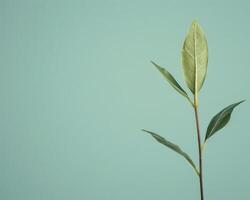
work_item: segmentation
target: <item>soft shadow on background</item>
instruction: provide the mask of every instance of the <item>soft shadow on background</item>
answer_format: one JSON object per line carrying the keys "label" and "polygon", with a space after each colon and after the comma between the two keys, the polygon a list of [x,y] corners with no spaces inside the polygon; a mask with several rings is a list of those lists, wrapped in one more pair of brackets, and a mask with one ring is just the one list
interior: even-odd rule
{"label": "soft shadow on background", "polygon": [[250,199],[249,113],[250,109],[249,77],[250,71],[249,57],[250,47],[250,1],[214,1],[204,2],[192,0],[188,1],[131,1],[108,0],[104,1],[83,0],[79,1],[45,0],[35,1],[28,0],[17,1],[0,0],[0,7],[0,109],[0,200],[66,200],[70,199],[103,200],[134,200],[199,199],[198,179],[186,161],[169,150],[159,145],[148,135],[139,130],[143,128],[155,131],[180,145],[197,161],[197,148],[193,112],[187,101],[173,90],[151,64],[152,59],[165,67],[184,85],[180,59],[180,52],[184,37],[191,22],[194,18],[201,24],[207,36],[209,48],[209,61],[207,78],[200,95],[201,126],[203,134],[212,116],[226,106],[242,99],[248,99],[233,112],[231,123],[208,142],[205,151],[205,194],[208,200],[228,199]]}

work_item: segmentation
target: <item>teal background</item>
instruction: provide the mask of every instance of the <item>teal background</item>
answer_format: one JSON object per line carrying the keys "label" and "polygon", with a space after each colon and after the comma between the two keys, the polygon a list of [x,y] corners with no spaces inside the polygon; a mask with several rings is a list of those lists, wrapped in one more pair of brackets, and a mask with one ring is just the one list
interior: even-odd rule
{"label": "teal background", "polygon": [[180,58],[180,52],[186,32],[193,19],[197,19],[205,31],[209,46],[209,62],[207,78],[200,95],[200,113],[203,136],[211,117],[226,106],[242,99],[248,99],[245,103],[239,106],[232,115],[231,123],[210,140],[205,149],[205,194],[208,200],[220,200],[250,199],[249,112],[249,83],[250,27],[249,23],[250,11],[250,1],[177,1],[107,0],[103,1],[21,0],[0,0],[0,169],[0,200],[116,200],[136,200],[199,199],[198,179],[186,161],[161,145],[139,129],[144,128],[155,131],[181,146],[197,162],[197,146],[193,111],[186,100],[172,89],[148,61],[153,60],[166,67],[184,87]]}

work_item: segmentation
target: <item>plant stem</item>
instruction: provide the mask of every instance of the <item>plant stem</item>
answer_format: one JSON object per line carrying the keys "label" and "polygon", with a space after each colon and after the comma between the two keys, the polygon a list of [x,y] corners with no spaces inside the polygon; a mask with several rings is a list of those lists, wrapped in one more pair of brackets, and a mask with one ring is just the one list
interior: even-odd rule
{"label": "plant stem", "polygon": [[198,107],[199,106],[194,106],[195,116],[197,132],[198,147],[199,151],[199,176],[200,188],[200,192],[201,200],[204,200],[203,189],[203,181],[202,164],[202,155],[201,138],[199,122]]}

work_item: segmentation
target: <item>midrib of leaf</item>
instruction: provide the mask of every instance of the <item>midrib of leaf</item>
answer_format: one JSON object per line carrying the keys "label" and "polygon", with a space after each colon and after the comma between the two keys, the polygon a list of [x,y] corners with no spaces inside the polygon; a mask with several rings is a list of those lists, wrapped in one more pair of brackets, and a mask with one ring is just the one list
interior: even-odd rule
{"label": "midrib of leaf", "polygon": [[197,39],[196,36],[196,28],[197,26],[195,22],[194,27],[195,25],[194,30],[194,55],[195,71],[195,94],[193,95],[195,95],[194,99],[195,97],[194,101],[194,105],[197,106],[198,100],[198,94],[197,96],[198,90],[198,71],[197,60],[196,45],[197,41],[195,40]]}

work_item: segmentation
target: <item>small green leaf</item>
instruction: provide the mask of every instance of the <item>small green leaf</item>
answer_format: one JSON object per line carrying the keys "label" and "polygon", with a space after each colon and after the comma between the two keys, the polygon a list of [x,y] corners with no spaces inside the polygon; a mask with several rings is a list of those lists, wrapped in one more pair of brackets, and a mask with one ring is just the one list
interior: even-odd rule
{"label": "small green leaf", "polygon": [[204,33],[202,29],[199,24],[195,21],[191,24],[191,25],[185,39],[182,51],[182,62],[184,73],[186,83],[189,88],[193,94],[197,95],[202,86],[204,82],[207,70],[208,58],[208,50],[207,41]]}
{"label": "small green leaf", "polygon": [[192,160],[187,153],[183,152],[181,148],[178,146],[166,140],[166,139],[155,133],[144,129],[141,130],[144,131],[150,134],[160,143],[168,147],[185,158],[194,169],[198,176],[199,174],[199,173],[197,169],[197,168]]}
{"label": "small green leaf", "polygon": [[225,108],[213,117],[211,121],[210,122],[209,126],[208,126],[205,138],[205,143],[208,138],[210,138],[216,132],[223,128],[229,122],[233,109],[241,103],[245,101],[246,100],[244,100],[237,103],[232,104]]}
{"label": "small green leaf", "polygon": [[160,72],[170,84],[174,89],[189,100],[192,105],[192,102],[189,97],[185,90],[181,87],[175,79],[168,71],[157,64],[155,62],[151,61],[151,62]]}

